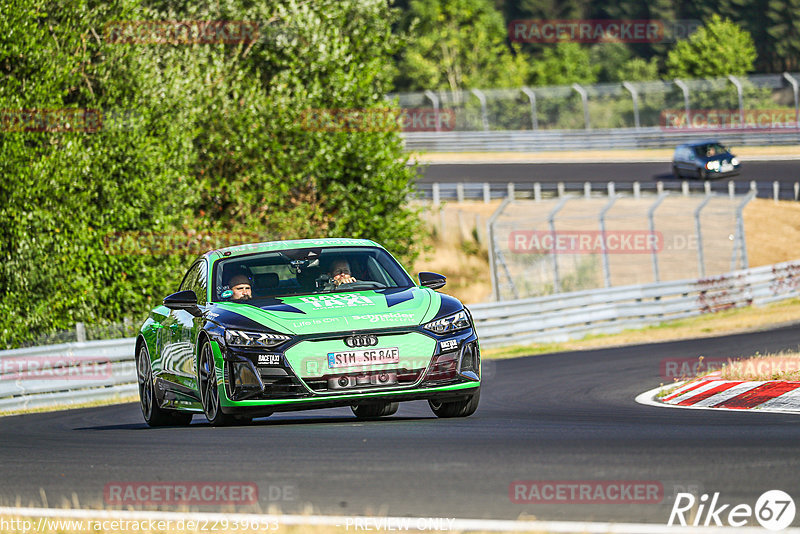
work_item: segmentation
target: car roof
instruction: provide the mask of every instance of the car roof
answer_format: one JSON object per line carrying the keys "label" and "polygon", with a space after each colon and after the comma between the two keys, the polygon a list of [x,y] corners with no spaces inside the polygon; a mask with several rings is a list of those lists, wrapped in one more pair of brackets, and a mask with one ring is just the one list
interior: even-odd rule
{"label": "car roof", "polygon": [[694,141],[678,145],[678,147],[693,147],[705,145],[710,144],[720,144],[724,146],[724,143],[716,139],[706,139],[704,140]]}
{"label": "car roof", "polygon": [[266,242],[236,245],[210,251],[205,254],[208,257],[216,259],[223,257],[233,257],[248,254],[278,250],[286,250],[316,247],[362,247],[366,246],[383,248],[378,244],[372,240],[364,239],[342,238],[320,238],[318,239],[303,239]]}

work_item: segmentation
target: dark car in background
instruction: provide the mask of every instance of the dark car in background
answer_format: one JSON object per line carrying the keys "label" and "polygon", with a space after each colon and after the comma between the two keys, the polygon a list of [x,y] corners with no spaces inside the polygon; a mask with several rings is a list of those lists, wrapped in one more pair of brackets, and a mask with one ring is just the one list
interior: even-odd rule
{"label": "dark car in background", "polygon": [[718,178],[739,174],[740,162],[723,144],[715,140],[703,140],[679,145],[676,149],[673,157],[672,166],[673,175],[677,178],[688,177],[703,179]]}

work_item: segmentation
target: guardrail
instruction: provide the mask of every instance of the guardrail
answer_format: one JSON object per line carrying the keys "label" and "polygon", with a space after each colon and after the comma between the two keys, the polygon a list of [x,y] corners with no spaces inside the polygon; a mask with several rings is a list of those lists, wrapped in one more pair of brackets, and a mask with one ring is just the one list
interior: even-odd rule
{"label": "guardrail", "polygon": [[[716,277],[567,293],[550,296],[470,306],[483,347],[517,343],[562,341],[594,333],[613,333],[626,329],[738,307],[759,305],[800,296],[800,260],[738,271]],[[138,390],[134,359],[135,338],[83,342],[0,351],[0,412],[117,399],[136,394]]]}
{"label": "guardrail", "polygon": [[691,181],[675,179],[671,180],[597,183],[589,182],[563,182],[553,183],[531,182],[441,182],[417,183],[416,187],[421,199],[433,201],[434,206],[447,199],[461,202],[468,200],[481,200],[487,203],[492,200],[510,198],[532,198],[538,200],[545,197],[561,197],[567,194],[581,194],[587,197],[594,195],[612,195],[622,193],[629,194],[636,198],[645,193],[660,194],[666,191],[679,193],[685,196],[695,193],[718,193],[727,194],[731,197],[748,194],[755,191],[755,197],[779,200],[800,200],[800,182],[766,181]]}
{"label": "guardrail", "polygon": [[402,133],[406,151],[461,152],[524,152],[670,148],[682,143],[711,138],[717,138],[727,145],[744,146],[789,145],[800,143],[800,130],[794,129],[759,131],[747,130],[737,131],[733,129],[717,130],[699,129],[695,132],[690,131],[670,132],[658,127],[643,128],[625,128],[582,130],[534,130],[407,132]]}
{"label": "guardrail", "polygon": [[800,296],[800,260],[773,265],[741,270],[714,277],[592,290],[470,306],[482,346],[487,347],[530,342],[555,342],[578,338],[586,335],[615,333],[627,329],[647,326],[670,320],[696,316],[732,308],[764,304]]}
{"label": "guardrail", "polygon": [[0,411],[41,408],[115,399],[138,393],[134,357],[135,338],[69,343],[0,351]]}

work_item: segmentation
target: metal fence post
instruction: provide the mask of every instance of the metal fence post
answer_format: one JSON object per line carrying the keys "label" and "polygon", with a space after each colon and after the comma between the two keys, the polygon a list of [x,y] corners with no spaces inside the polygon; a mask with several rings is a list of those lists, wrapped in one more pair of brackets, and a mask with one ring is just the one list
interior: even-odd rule
{"label": "metal fence post", "polygon": [[432,202],[434,206],[438,206],[440,203],[440,185],[437,181],[432,184]]}
{"label": "metal fence post", "polygon": [[[654,212],[668,195],[668,192],[663,192],[663,189],[659,194],[658,198],[648,210],[648,220],[650,233],[651,237],[655,235]],[[654,247],[652,251],[652,261],[654,278],[654,282],[660,282],[658,260],[657,255],[658,251],[658,247]]]}
{"label": "metal fence post", "polygon": [[679,79],[675,79],[674,82],[682,91],[684,96],[684,102],[686,117],[687,125],[687,129],[692,127],[690,112],[689,91],[688,86],[684,82]]}
{"label": "metal fence post", "polygon": [[779,198],[780,185],[779,181],[774,181],[773,184],[773,190],[774,202],[778,204]]}
{"label": "metal fence post", "polygon": [[78,322],[75,324],[76,338],[76,342],[86,342],[86,335],[85,324],[82,322]]}
{"label": "metal fence post", "polygon": [[586,90],[580,85],[576,83],[572,83],[572,88],[577,92],[578,92],[582,100],[584,116],[585,124],[585,129],[587,130],[591,129],[589,113],[588,108],[588,96]]}
{"label": "metal fence post", "polygon": [[681,185],[682,195],[684,196],[688,196],[689,194],[689,185],[688,181],[684,180]]}
{"label": "metal fence post", "polygon": [[491,194],[490,185],[488,182],[484,182],[483,185],[483,197],[484,203],[489,203],[491,199]]}
{"label": "metal fence post", "polygon": [[743,94],[742,90],[742,86],[740,82],[736,77],[732,75],[728,75],[728,79],[733,83],[737,90],[738,97],[740,120],[740,124],[743,128],[745,123],[744,117]]}
{"label": "metal fence post", "polygon": [[664,191],[664,186],[663,181],[657,181],[656,186],[657,194],[661,195]]}
{"label": "metal fence post", "polygon": [[479,99],[481,106],[481,112],[483,131],[489,131],[489,125],[487,109],[487,105],[486,98],[483,92],[478,89],[472,89],[471,92]]}
{"label": "metal fence post", "polygon": [[641,186],[639,181],[634,181],[633,184],[633,192],[634,198],[638,200],[639,199],[641,198]]}
{"label": "metal fence post", "polygon": [[[554,241],[556,238],[556,232],[554,220],[556,215],[564,206],[568,199],[567,197],[563,197],[548,215],[548,224]],[[560,279],[559,275],[557,253],[551,253],[553,269],[553,281],[554,293],[560,293]]]}
{"label": "metal fence post", "polygon": [[794,200],[796,201],[800,200],[800,184],[799,182],[795,182],[793,187],[794,193]]}
{"label": "metal fence post", "polygon": [[[499,284],[499,278],[496,267],[498,252],[496,245],[494,230],[494,226],[497,219],[502,213],[510,201],[509,199],[505,199],[498,208],[492,215],[487,222],[487,231],[490,273],[493,287],[492,290],[494,301],[500,301]],[[512,285],[513,288],[513,280]]]}
{"label": "metal fence post", "polygon": [[565,195],[565,186],[564,182],[558,182],[557,185],[557,193],[559,198],[564,197]]}
{"label": "metal fence post", "polygon": [[511,199],[512,200],[514,200],[515,196],[515,185],[512,181],[507,184],[507,197]]}
{"label": "metal fence post", "polygon": [[704,254],[700,214],[703,209],[713,197],[712,193],[708,193],[705,198],[695,210],[694,215],[698,248],[698,275],[701,279],[705,277],[704,259]]}
{"label": "metal fence post", "polygon": [[611,197],[615,195],[615,184],[612,180],[607,183],[607,188],[608,196]]}
{"label": "metal fence post", "polygon": [[541,185],[539,182],[535,182],[533,188],[534,196],[534,200],[539,201],[541,200]]}
{"label": "metal fence post", "polygon": [[460,182],[456,184],[457,200],[459,203],[464,202],[464,184]]}
{"label": "metal fence post", "polygon": [[602,241],[603,265],[604,279],[605,287],[611,287],[610,270],[606,240],[605,215],[611,209],[617,198],[615,195],[610,195],[610,199],[606,205],[601,211],[599,215],[599,223]]}
{"label": "metal fence post", "polygon": [[783,72],[783,77],[791,84],[793,92],[795,109],[795,122],[796,128],[800,129],[800,103],[798,81],[787,72]]}
{"label": "metal fence post", "polygon": [[584,182],[584,197],[588,200],[591,196],[592,186],[591,182]]}
{"label": "metal fence post", "polygon": [[638,129],[640,128],[640,123],[638,99],[638,94],[635,87],[629,82],[623,81],[622,83],[623,87],[631,93],[633,105],[634,114],[634,118],[635,128]]}
{"label": "metal fence post", "polygon": [[741,259],[741,269],[747,269],[749,264],[747,255],[744,225],[743,218],[743,209],[757,194],[756,190],[751,190],[737,207],[736,214],[737,221],[736,226],[735,246],[732,254],[730,271],[736,270],[737,250]]}
{"label": "metal fence post", "polygon": [[527,95],[530,101],[531,112],[532,130],[538,130],[538,121],[536,101],[536,97],[535,92],[531,89],[527,87],[522,87],[521,90],[525,95]]}
{"label": "metal fence post", "polygon": [[434,111],[434,115],[436,119],[435,128],[436,133],[441,131],[441,116],[439,112],[439,98],[434,92],[430,90],[426,90],[424,93],[427,98],[431,101]]}
{"label": "metal fence post", "polygon": [[729,196],[732,200],[735,196],[735,184],[733,180],[729,180],[728,184],[728,188]]}

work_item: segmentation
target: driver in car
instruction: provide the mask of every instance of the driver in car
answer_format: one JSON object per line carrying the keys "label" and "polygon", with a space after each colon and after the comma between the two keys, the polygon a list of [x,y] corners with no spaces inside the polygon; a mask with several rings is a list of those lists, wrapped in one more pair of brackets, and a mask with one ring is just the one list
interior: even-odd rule
{"label": "driver in car", "polygon": [[252,298],[251,283],[248,277],[243,274],[236,274],[229,280],[228,285],[233,293],[231,300],[236,301],[248,300]]}
{"label": "driver in car", "polygon": [[345,258],[339,258],[332,261],[329,268],[329,273],[336,287],[342,284],[357,282],[357,280],[351,275],[351,271],[349,263]]}

